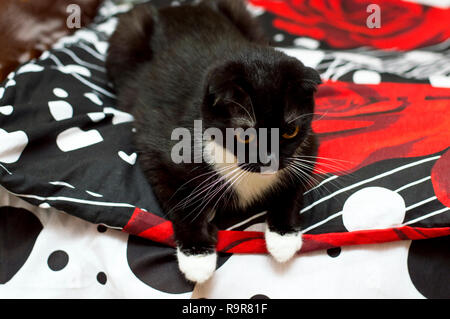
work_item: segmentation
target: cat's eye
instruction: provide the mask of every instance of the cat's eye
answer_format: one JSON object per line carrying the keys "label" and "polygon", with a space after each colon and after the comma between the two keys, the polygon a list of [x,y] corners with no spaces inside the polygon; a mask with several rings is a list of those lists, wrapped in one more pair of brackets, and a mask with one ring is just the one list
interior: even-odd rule
{"label": "cat's eye", "polygon": [[251,133],[249,134],[237,133],[236,136],[236,138],[240,143],[247,144],[251,142],[255,139],[256,136],[255,135]]}
{"label": "cat's eye", "polygon": [[300,129],[298,125],[296,125],[294,130],[290,130],[290,131],[284,133],[282,136],[284,139],[291,139],[295,137],[299,133]]}

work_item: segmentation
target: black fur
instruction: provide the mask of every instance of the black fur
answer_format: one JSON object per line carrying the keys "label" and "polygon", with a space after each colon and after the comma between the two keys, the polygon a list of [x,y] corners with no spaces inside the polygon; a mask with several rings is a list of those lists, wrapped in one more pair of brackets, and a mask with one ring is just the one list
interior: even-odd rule
{"label": "black fur", "polygon": [[[148,4],[137,5],[132,11],[121,16],[117,29],[111,38],[106,64],[109,75],[118,93],[118,106],[135,116],[136,142],[140,163],[160,202],[172,221],[178,247],[187,254],[200,254],[214,250],[217,238],[217,230],[212,218],[239,208],[237,195],[231,191],[213,208],[222,193],[217,193],[203,211],[191,205],[176,207],[177,203],[184,200],[211,175],[214,169],[204,162],[175,164],[170,157],[172,147],[178,142],[170,140],[173,129],[180,127],[188,128],[192,134],[194,120],[203,120],[203,129],[214,127],[224,130],[228,127],[236,127],[235,118],[254,110],[257,121],[257,127],[278,128],[283,132],[292,129],[285,121],[286,114],[291,111],[306,115],[295,122],[302,129],[296,138],[287,140],[281,139],[280,153],[281,169],[289,165],[288,157],[299,152],[304,155],[315,155],[317,147],[311,124],[314,107],[313,93],[320,80],[317,72],[304,66],[301,62],[269,47],[257,22],[250,16],[242,2],[236,0],[203,1],[199,5],[164,8],[157,10]],[[299,231],[299,211],[302,205],[303,183],[295,181],[286,172],[277,185],[252,204],[268,211],[268,224],[272,230],[282,234]]]}

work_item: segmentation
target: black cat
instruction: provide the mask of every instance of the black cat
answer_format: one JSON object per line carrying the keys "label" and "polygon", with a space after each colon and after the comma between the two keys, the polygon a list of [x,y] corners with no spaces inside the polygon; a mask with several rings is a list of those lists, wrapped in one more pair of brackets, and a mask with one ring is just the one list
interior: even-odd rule
{"label": "black cat", "polygon": [[[317,72],[268,45],[261,29],[240,0],[211,0],[192,5],[156,9],[149,4],[142,4],[120,17],[116,31],[111,37],[106,64],[109,76],[118,92],[118,107],[131,113],[135,116],[136,138],[140,164],[174,227],[179,267],[189,281],[202,282],[209,278],[215,270],[217,256],[215,250],[217,238],[216,218],[257,207],[267,211],[267,229],[265,234],[268,251],[281,263],[293,256],[302,244],[299,222],[305,186],[313,168],[317,145],[311,126],[314,109],[314,92],[321,81]],[[179,142],[177,133],[186,133],[183,145],[192,147],[192,153],[180,161],[174,159]],[[216,133],[209,136],[200,134],[213,128]],[[265,152],[261,152],[261,141],[266,141]],[[222,132],[229,145],[218,137]],[[262,137],[261,129],[266,129],[266,138]],[[251,154],[256,155],[256,160],[249,161]],[[234,130],[241,127],[245,132]]]}

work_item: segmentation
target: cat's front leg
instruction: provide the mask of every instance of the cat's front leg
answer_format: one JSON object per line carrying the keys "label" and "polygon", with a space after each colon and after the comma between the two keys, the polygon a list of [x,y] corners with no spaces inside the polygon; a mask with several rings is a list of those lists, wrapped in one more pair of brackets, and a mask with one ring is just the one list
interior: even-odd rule
{"label": "cat's front leg", "polygon": [[277,262],[285,262],[292,258],[302,247],[302,235],[300,229],[300,208],[302,205],[303,200],[302,195],[297,195],[287,192],[289,193],[280,194],[280,198],[270,205],[267,216],[267,222],[265,234],[266,247],[269,252]]}
{"label": "cat's front leg", "polygon": [[177,247],[177,259],[180,270],[188,280],[198,283],[202,283],[209,279],[216,269],[217,257],[216,249],[217,237],[217,228],[212,224],[208,222],[207,218],[203,218],[193,221],[184,221],[180,218],[173,221],[174,230]]}

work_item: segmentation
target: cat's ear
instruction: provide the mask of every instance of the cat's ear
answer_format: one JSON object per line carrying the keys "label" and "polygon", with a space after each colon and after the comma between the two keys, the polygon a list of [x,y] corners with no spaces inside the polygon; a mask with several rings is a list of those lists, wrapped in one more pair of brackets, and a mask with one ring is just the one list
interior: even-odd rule
{"label": "cat's ear", "polygon": [[211,83],[208,85],[207,92],[207,96],[208,104],[211,108],[215,108],[227,106],[231,103],[238,103],[242,104],[246,100],[248,96],[244,90],[239,84],[232,81],[228,81],[217,86]]}
{"label": "cat's ear", "polygon": [[247,92],[247,83],[243,71],[242,66],[237,63],[230,63],[211,70],[207,78],[207,84],[205,90],[205,106],[211,111],[227,111],[228,114],[232,116],[237,116],[241,112],[246,112],[241,108],[248,104],[249,96]]}
{"label": "cat's ear", "polygon": [[322,84],[322,82],[319,74],[315,69],[308,67],[304,67],[303,69],[300,85],[304,91],[308,92],[313,93],[317,90],[317,86],[321,84]]}

